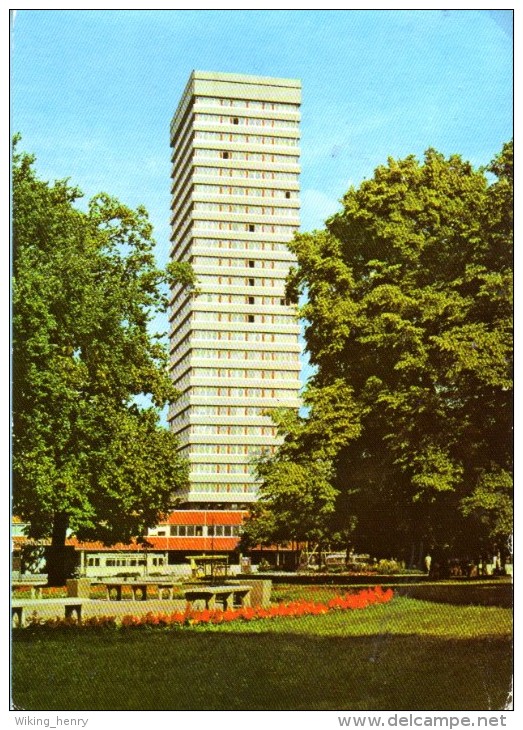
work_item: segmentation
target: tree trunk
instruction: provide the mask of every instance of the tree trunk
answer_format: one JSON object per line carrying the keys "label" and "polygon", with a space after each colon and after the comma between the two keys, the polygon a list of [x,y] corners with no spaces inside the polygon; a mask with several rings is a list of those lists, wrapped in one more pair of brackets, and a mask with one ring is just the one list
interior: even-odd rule
{"label": "tree trunk", "polygon": [[352,548],[352,544],[350,540],[349,539],[346,543],[345,550],[346,554],[345,555],[345,564],[346,568],[349,565]]}
{"label": "tree trunk", "polygon": [[51,544],[47,551],[46,561],[47,565],[48,583],[49,586],[64,586],[68,577],[67,562],[67,551],[65,543],[68,525],[68,517],[66,513],[55,513],[53,527]]}

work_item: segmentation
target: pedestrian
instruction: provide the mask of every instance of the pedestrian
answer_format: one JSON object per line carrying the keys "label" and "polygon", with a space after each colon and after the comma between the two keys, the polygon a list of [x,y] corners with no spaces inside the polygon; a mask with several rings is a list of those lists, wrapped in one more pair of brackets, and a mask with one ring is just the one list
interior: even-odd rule
{"label": "pedestrian", "polygon": [[427,574],[430,574],[431,565],[432,561],[432,558],[430,554],[427,554],[424,559],[425,571],[426,569]]}

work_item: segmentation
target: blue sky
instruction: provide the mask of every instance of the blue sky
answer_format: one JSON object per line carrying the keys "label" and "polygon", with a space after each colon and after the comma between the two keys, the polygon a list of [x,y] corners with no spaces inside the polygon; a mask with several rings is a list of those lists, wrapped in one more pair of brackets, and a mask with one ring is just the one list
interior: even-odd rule
{"label": "blue sky", "polygon": [[22,147],[36,156],[39,175],[50,180],[67,177],[89,197],[103,189],[129,205],[145,204],[154,225],[159,263],[166,262],[169,246],[169,124],[191,69],[210,70],[302,79],[303,92],[302,121],[302,230],[317,228],[339,208],[339,200],[351,184],[357,185],[389,157],[420,156],[430,146],[446,154],[458,153],[476,165],[486,165],[512,135],[513,102],[512,10],[111,10],[19,10],[12,26],[11,67],[11,129],[22,133]]}

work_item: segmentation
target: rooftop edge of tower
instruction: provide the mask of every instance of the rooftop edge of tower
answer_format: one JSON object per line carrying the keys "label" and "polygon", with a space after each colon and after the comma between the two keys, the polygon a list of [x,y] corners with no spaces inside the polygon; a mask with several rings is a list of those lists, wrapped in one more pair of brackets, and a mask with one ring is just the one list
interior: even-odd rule
{"label": "rooftop edge of tower", "polygon": [[193,96],[204,96],[282,102],[299,105],[301,104],[301,81],[297,79],[271,77],[193,70],[186,85],[172,120],[170,127],[171,144],[175,133],[183,119]]}
{"label": "rooftop edge of tower", "polygon": [[294,88],[301,89],[301,81],[297,79],[283,78],[241,74],[203,71],[197,70],[193,70],[191,74],[190,80],[224,81],[229,83],[248,84]]}

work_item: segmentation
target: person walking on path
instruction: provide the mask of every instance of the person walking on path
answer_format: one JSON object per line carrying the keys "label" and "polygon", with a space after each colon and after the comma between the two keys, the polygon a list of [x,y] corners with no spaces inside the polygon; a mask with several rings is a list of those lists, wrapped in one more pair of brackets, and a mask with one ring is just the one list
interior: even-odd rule
{"label": "person walking on path", "polygon": [[424,560],[425,569],[428,576],[430,573],[432,558],[430,554],[427,554],[424,559]]}

